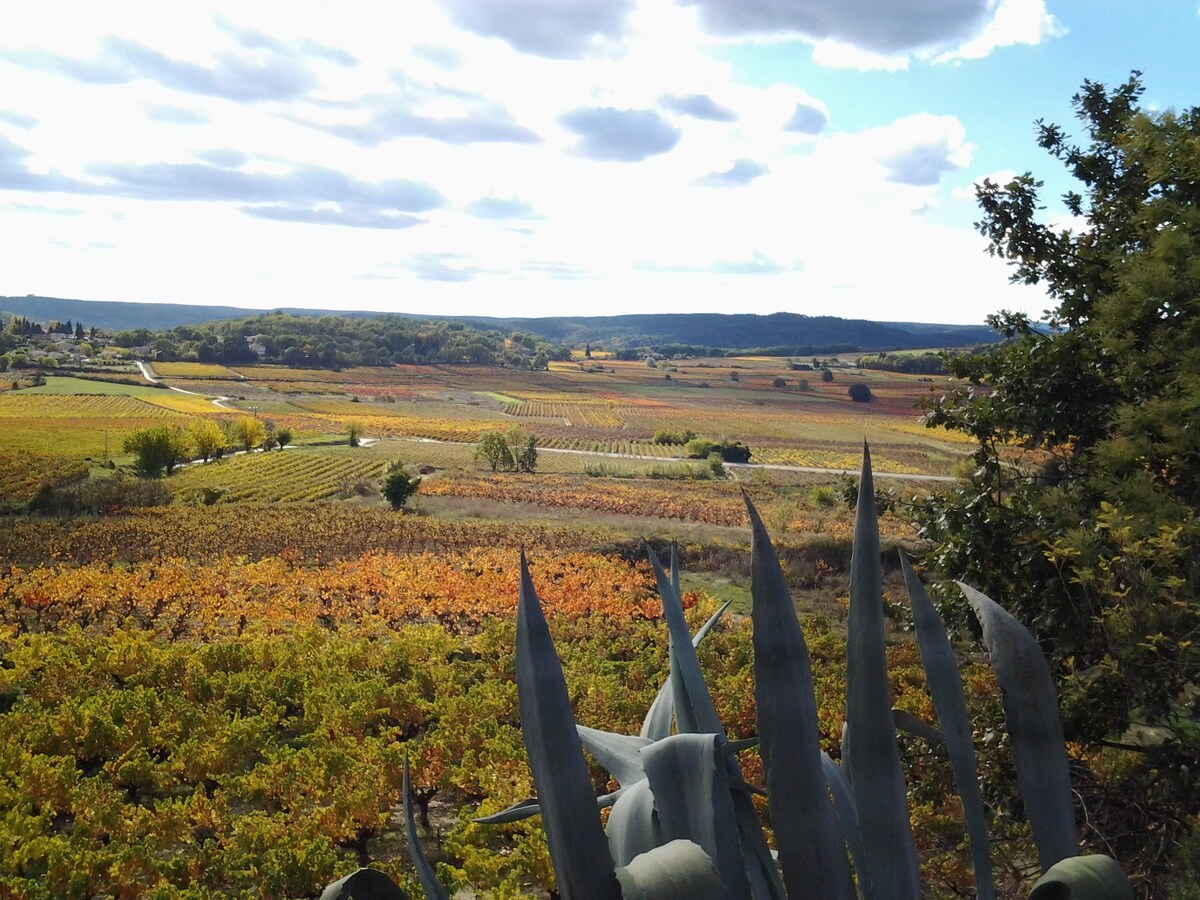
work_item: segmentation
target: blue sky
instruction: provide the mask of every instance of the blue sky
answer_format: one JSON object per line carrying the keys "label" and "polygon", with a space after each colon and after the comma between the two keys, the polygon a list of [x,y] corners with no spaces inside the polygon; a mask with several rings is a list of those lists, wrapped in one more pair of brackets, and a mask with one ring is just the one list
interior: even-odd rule
{"label": "blue sky", "polygon": [[186,4],[48,2],[0,9],[0,292],[98,299],[495,315],[580,315],[637,312],[794,312],[890,320],[977,322],[1001,307],[1040,313],[1047,303],[1035,289],[1013,287],[974,231],[973,183],[1029,170],[1047,181],[1047,218],[1070,227],[1054,200],[1070,184],[1034,141],[1036,118],[1075,127],[1069,100],[1085,78],[1114,85],[1141,69],[1148,109],[1200,103],[1200,1],[954,0],[414,0],[392,5],[250,4],[220,1]]}

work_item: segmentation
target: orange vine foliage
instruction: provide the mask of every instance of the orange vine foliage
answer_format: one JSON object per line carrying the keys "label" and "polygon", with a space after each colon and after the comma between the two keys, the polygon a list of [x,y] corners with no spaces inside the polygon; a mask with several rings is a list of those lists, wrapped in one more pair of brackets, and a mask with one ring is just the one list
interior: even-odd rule
{"label": "orange vine foliage", "polygon": [[[320,567],[300,567],[283,557],[253,561],[223,559],[207,564],[175,558],[131,565],[9,567],[0,574],[0,621],[22,632],[52,632],[74,624],[102,633],[133,625],[166,638],[210,640],[247,631],[277,633],[301,626],[375,625],[390,628],[412,621],[437,621],[457,627],[472,627],[488,617],[513,617],[518,593],[518,563],[516,551],[475,549],[459,554],[397,554],[373,552]],[[580,552],[532,560],[531,571],[548,615],[591,614],[622,619],[659,617],[662,612],[648,568],[631,566],[619,558]]]}
{"label": "orange vine foliage", "polygon": [[374,550],[402,553],[450,551],[459,552],[478,547],[516,547],[549,552],[580,550],[617,541],[620,537],[608,529],[472,520],[447,520],[396,514],[386,510],[331,503],[280,506],[242,504],[207,507],[174,506],[155,510],[134,510],[98,519],[47,520],[31,519],[14,520],[0,530],[0,560],[31,567],[44,563],[113,561],[136,562],[167,558],[210,560],[224,557],[257,559],[284,555],[298,560],[323,561],[357,557]]}

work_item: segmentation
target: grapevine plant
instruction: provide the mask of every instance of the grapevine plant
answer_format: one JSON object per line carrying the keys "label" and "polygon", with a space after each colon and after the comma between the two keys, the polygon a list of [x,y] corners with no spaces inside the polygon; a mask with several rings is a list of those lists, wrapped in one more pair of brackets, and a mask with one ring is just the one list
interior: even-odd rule
{"label": "grapevine plant", "polygon": [[[758,513],[747,498],[752,531],[752,610],[757,741],[729,740],[701,672],[696,647],[724,610],[719,610],[694,637],[687,630],[674,551],[669,573],[650,554],[669,632],[669,675],[636,736],[602,732],[576,724],[558,656],[522,553],[516,636],[517,681],[522,731],[538,796],[483,820],[500,824],[540,813],[560,894],[566,898],[681,898],[805,898],[915,900],[923,891],[896,734],[898,727],[944,743],[954,772],[971,852],[977,897],[986,900],[996,897],[984,809],[958,663],[940,618],[915,572],[900,559],[937,726],[893,709],[886,664],[880,546],[869,451],[859,483],[847,639],[846,709],[839,763],[821,750],[810,658],[782,569]],[[1001,692],[1018,780],[1041,874],[1029,898],[1132,899],[1131,887],[1114,859],[1101,855],[1080,856],[1061,721],[1049,669],[1032,635],[993,600],[960,583],[979,624]],[[328,887],[322,900],[405,896],[390,880],[363,868]],[[776,852],[770,849],[736,755],[758,743]],[[406,774],[404,795],[408,838],[426,898],[447,897],[417,839]],[[616,779],[619,789],[598,799],[593,792],[583,747]],[[605,829],[599,810],[611,806]]]}

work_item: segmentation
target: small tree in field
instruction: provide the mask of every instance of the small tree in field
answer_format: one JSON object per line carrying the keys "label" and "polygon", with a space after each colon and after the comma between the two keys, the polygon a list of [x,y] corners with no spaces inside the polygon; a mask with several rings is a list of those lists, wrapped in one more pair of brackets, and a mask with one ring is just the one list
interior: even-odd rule
{"label": "small tree in field", "polygon": [[136,456],[136,467],[140,475],[153,477],[164,471],[169,475],[175,466],[186,457],[190,449],[190,444],[186,434],[182,430],[169,428],[166,425],[135,430],[124,441],[124,450]]}
{"label": "small tree in field", "polygon": [[349,446],[357,448],[360,444],[363,432],[363,426],[358,420],[350,420],[345,423]]}
{"label": "small tree in field", "polygon": [[396,460],[389,465],[382,483],[381,490],[382,495],[388,502],[394,510],[401,510],[417,491],[422,480],[420,476],[408,473],[400,460]]}
{"label": "small tree in field", "polygon": [[532,435],[525,433],[521,429],[513,428],[508,435],[509,448],[517,471],[531,473],[535,470],[537,461],[536,438]]}
{"label": "small tree in field", "polygon": [[515,460],[505,435],[498,431],[490,430],[482,434],[475,453],[476,460],[487,463],[493,472],[498,470],[511,471],[515,466]]}
{"label": "small tree in field", "polygon": [[873,398],[873,394],[868,385],[862,382],[855,382],[850,385],[848,389],[848,393],[851,399],[856,402],[870,402]]}
{"label": "small tree in field", "polygon": [[266,429],[261,420],[248,416],[244,416],[234,421],[231,427],[231,435],[234,443],[248,452],[262,443],[266,436]]}
{"label": "small tree in field", "polygon": [[292,429],[285,426],[278,429],[275,433],[275,441],[279,450],[283,450],[293,439],[294,435]]}
{"label": "small tree in field", "polygon": [[189,425],[188,434],[195,452],[206,462],[219,455],[227,445],[227,438],[223,429],[211,419],[198,419]]}

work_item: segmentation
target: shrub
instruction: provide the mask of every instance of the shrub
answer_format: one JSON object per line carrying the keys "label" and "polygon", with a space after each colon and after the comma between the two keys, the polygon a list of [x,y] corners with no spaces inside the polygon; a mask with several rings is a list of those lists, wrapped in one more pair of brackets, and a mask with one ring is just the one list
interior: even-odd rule
{"label": "shrub", "polygon": [[855,382],[850,385],[848,389],[848,393],[851,399],[856,402],[869,402],[873,400],[873,395],[868,385],[862,382]]}
{"label": "shrub", "polygon": [[400,460],[396,460],[390,464],[383,480],[381,491],[383,497],[391,506],[393,510],[401,510],[417,491],[422,480],[420,476],[408,473]]}

